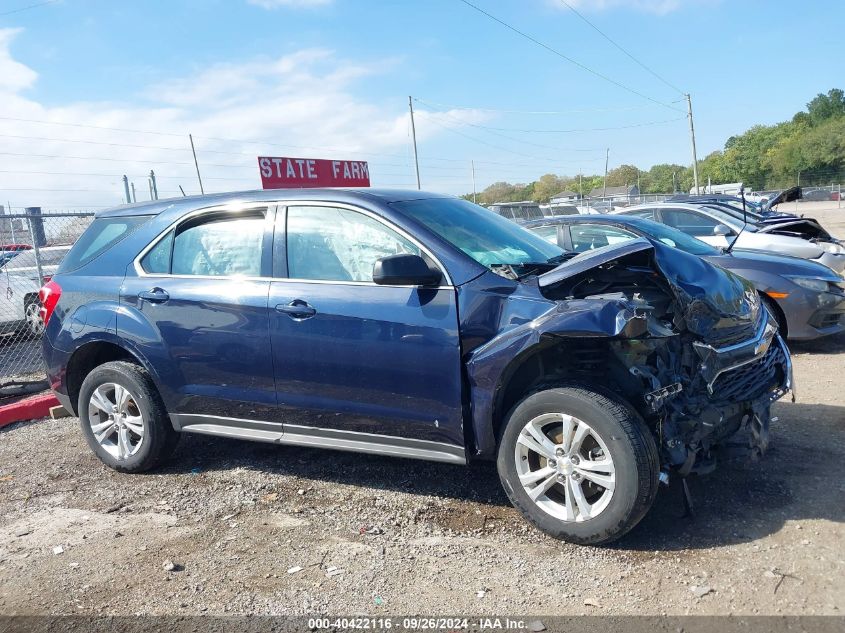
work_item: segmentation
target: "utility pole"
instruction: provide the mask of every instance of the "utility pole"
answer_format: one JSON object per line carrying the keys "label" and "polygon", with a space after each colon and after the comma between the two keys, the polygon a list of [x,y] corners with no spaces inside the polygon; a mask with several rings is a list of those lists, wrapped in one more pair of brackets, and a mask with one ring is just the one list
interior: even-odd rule
{"label": "utility pole", "polygon": [[673,178],[673,193],[677,193],[677,187],[676,180],[677,172],[673,172],[672,176]]}
{"label": "utility pole", "polygon": [[696,195],[699,195],[699,183],[697,163],[697,156],[693,115],[691,103],[691,97],[689,93],[685,94],[688,106],[688,115],[691,139],[691,145],[693,164],[693,169],[694,183]]}
{"label": "utility pole", "polygon": [[475,173],[474,164],[474,160],[471,160],[472,181],[473,189],[473,202],[477,204],[476,186]]}
{"label": "utility pole", "polygon": [[194,160],[197,175],[201,194],[204,194],[204,190],[203,187],[199,168],[194,143],[192,138],[192,134],[189,134],[189,138]]}
{"label": "utility pole", "polygon": [[581,199],[583,200],[583,196],[582,175],[582,170],[579,170],[579,194]]}
{"label": "utility pole", "polygon": [[151,196],[153,200],[158,200],[157,183],[155,174],[153,170],[151,170],[150,173]]}
{"label": "utility pole", "polygon": [[606,158],[604,178],[603,189],[603,198],[606,197],[607,181],[608,168],[609,154],[609,148],[607,148],[606,153]]}
{"label": "utility pole", "polygon": [[414,114],[411,95],[408,99],[410,114],[410,118],[414,155],[417,187],[419,191],[421,187],[417,146],[416,139]]}
{"label": "utility pole", "polygon": [[132,202],[137,202],[135,186],[133,181],[131,184]]}
{"label": "utility pole", "polygon": [[123,175],[123,180],[125,195],[126,203],[129,204],[132,202],[130,195],[129,184],[127,175]]}
{"label": "utility pole", "polygon": [[[11,234],[11,242],[16,244],[15,232],[15,228],[14,226],[15,220],[10,218],[9,223]],[[9,215],[13,215],[12,207],[8,199],[6,203]]]}

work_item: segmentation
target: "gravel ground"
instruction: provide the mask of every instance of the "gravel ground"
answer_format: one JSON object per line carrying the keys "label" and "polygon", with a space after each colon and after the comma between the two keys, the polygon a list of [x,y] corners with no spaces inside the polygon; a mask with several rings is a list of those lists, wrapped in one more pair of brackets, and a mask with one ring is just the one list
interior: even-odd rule
{"label": "gravel ground", "polygon": [[[0,614],[405,614],[409,613],[660,614],[841,614],[845,608],[845,502],[845,377],[842,372],[845,335],[793,347],[799,399],[776,404],[772,448],[758,465],[724,465],[711,476],[689,480],[697,511],[694,519],[684,519],[678,483],[661,490],[653,510],[631,534],[609,548],[578,547],[555,541],[530,528],[508,504],[491,464],[467,468],[336,452],[266,445],[186,435],[168,466],[147,475],[121,475],[102,466],[88,449],[73,418],[19,424],[0,430]],[[841,235],[845,210],[826,219],[815,208],[812,212]]]}

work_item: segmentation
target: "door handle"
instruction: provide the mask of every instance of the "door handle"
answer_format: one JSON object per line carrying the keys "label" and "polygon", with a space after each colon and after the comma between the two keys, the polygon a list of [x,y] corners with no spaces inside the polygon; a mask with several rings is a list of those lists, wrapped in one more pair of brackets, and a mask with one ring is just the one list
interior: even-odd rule
{"label": "door handle", "polygon": [[286,314],[294,319],[306,319],[316,315],[316,309],[303,300],[297,299],[286,305],[284,304],[279,304],[274,307],[276,311]]}
{"label": "door handle", "polygon": [[146,300],[152,303],[163,303],[169,300],[169,294],[163,289],[157,287],[147,291],[142,291],[138,293],[138,297],[143,300]]}

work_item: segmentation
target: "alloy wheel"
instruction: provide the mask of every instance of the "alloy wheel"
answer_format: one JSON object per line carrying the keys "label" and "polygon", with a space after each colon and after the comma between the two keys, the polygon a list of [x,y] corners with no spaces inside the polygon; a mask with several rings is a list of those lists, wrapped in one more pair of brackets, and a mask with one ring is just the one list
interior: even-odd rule
{"label": "alloy wheel", "polygon": [[41,317],[39,304],[35,302],[30,302],[25,307],[25,318],[29,332],[34,336],[38,337],[42,335],[45,329],[43,321]]}
{"label": "alloy wheel", "polygon": [[137,453],[143,442],[145,434],[145,426],[142,414],[132,394],[124,387],[116,383],[104,383],[93,391],[88,404],[88,419],[95,441],[117,460],[124,460]]}
{"label": "alloy wheel", "polygon": [[517,473],[521,484],[531,500],[542,510],[562,521],[583,521],[594,518],[607,508],[616,486],[615,467],[612,457],[604,440],[594,429],[581,419],[562,413],[546,413],[538,416],[529,421],[519,433],[514,452]]}

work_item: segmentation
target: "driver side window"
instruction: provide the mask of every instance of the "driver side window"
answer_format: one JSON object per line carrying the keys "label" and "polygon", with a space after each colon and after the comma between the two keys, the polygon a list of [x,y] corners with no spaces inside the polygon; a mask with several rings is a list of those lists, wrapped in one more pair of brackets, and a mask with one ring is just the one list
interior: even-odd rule
{"label": "driver side window", "polygon": [[291,279],[358,282],[373,282],[373,266],[377,260],[387,256],[399,254],[422,254],[415,245],[376,219],[352,210],[329,207],[304,206],[287,208],[287,241],[288,275]]}

